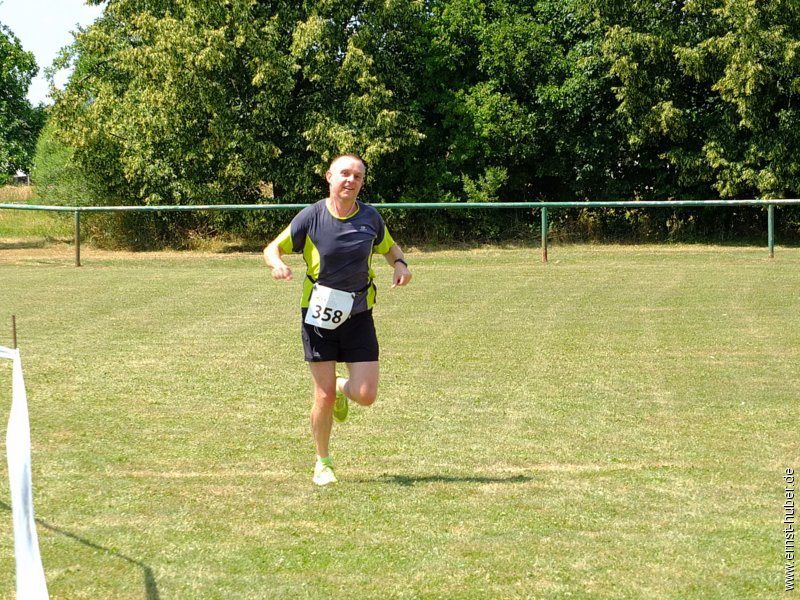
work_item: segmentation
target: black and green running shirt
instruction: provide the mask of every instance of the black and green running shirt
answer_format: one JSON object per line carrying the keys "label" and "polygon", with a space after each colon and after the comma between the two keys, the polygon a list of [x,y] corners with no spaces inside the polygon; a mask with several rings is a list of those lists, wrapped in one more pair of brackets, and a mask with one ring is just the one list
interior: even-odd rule
{"label": "black and green running shirt", "polygon": [[301,308],[307,308],[314,280],[329,287],[350,292],[361,292],[356,297],[352,312],[354,314],[371,309],[375,301],[376,289],[373,283],[374,275],[371,264],[373,253],[385,254],[395,243],[377,209],[358,201],[355,213],[345,218],[335,217],[328,208],[325,199],[305,208],[295,216],[291,223],[277,238],[279,247],[286,253],[302,253],[307,266],[307,276],[304,281]]}

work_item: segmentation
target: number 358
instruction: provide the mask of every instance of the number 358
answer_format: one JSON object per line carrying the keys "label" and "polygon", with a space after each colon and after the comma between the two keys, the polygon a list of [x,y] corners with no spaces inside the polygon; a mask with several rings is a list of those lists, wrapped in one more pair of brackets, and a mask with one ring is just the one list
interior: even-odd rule
{"label": "number 358", "polygon": [[339,310],[334,310],[328,307],[324,308],[319,305],[314,305],[313,318],[324,322],[329,321],[336,324],[341,323],[343,312]]}

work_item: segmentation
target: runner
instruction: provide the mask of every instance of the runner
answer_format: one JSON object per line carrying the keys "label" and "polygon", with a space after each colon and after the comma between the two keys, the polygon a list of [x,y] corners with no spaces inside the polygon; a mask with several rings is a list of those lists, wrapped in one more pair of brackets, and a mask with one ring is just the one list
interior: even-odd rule
{"label": "runner", "polygon": [[[311,414],[311,425],[317,456],[312,482],[321,486],[337,483],[329,449],[333,418],[342,423],[347,418],[349,399],[365,407],[373,404],[377,395],[379,376],[379,347],[372,315],[376,291],[371,263],[373,253],[381,253],[394,269],[392,288],[408,284],[412,277],[402,251],[391,237],[381,216],[375,208],[358,201],[358,195],[363,185],[366,172],[365,162],[357,155],[348,154],[335,157],[326,173],[329,190],[329,197],[302,210],[282,233],[265,248],[264,255],[275,279],[292,280],[292,271],[282,259],[285,254],[302,253],[307,267],[301,303],[302,335],[305,358],[309,365],[314,388],[314,402]],[[348,377],[337,377],[337,363],[347,364]]]}

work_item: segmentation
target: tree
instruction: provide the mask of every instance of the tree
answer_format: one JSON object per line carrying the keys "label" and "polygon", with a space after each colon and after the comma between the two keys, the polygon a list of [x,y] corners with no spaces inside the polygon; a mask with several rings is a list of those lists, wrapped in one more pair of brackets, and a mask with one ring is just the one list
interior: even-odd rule
{"label": "tree", "polygon": [[[641,0],[277,0],[228,0],[212,3],[190,0],[113,0],[96,23],[80,32],[57,66],[75,66],[70,82],[56,97],[49,136],[63,146],[74,170],[89,180],[93,202],[132,204],[252,202],[270,192],[281,202],[311,202],[325,193],[322,175],[333,154],[357,151],[370,167],[363,198],[374,201],[481,200],[652,199],[795,195],[800,187],[800,116],[797,112],[800,71],[800,8],[788,0],[687,0],[680,2]],[[424,217],[438,233],[504,231],[501,217],[473,217],[467,211],[464,216]],[[204,217],[217,230],[272,218],[239,214]],[[613,216],[630,226],[635,213]],[[420,223],[414,213],[401,218]]]}
{"label": "tree", "polygon": [[[62,64],[75,63],[74,75],[65,90],[58,94],[53,117],[85,169],[101,169],[108,173],[109,196],[131,203],[250,201],[258,198],[264,182],[271,184],[277,196],[296,201],[317,197],[322,191],[319,174],[334,153],[359,151],[372,166],[419,143],[413,111],[406,110],[416,58],[407,54],[419,36],[407,34],[417,24],[420,2],[254,2],[244,0],[210,3],[189,0],[118,1],[108,4],[102,18],[78,35],[72,48],[62,57]],[[374,197],[381,197],[381,189],[371,186]]]}
{"label": "tree", "polygon": [[415,162],[414,156],[425,137],[418,99],[418,87],[423,78],[427,51],[425,7],[422,1],[347,0],[338,2],[323,1],[306,3],[308,10],[293,32],[290,50],[294,69],[293,102],[288,119],[300,136],[288,136],[288,153],[297,157],[303,171],[321,176],[333,155],[350,149],[362,155],[370,169],[381,173],[381,179],[369,182],[365,190],[366,196],[375,201],[396,201]]}
{"label": "tree", "polygon": [[706,18],[708,23],[704,38],[694,43],[689,40],[675,51],[687,77],[707,86],[714,102],[709,105],[714,116],[714,126],[707,129],[700,157],[712,174],[714,186],[723,197],[759,196],[768,198],[797,197],[800,185],[800,106],[800,8],[796,2],[781,0],[766,3],[753,0],[693,0],[686,3],[686,14],[691,19]]}
{"label": "tree", "polygon": [[794,1],[763,2],[752,0],[689,0],[682,2],[595,0],[595,9],[605,31],[603,54],[610,63],[618,102],[615,119],[626,132],[628,143],[668,177],[669,186],[662,176],[658,181],[671,196],[699,196],[704,189],[721,197],[783,197],[800,192],[800,164],[796,159],[800,145],[798,101],[800,86],[800,40],[796,33],[800,25],[800,8]]}
{"label": "tree", "polygon": [[614,99],[599,49],[603,37],[583,3],[571,0],[507,1],[488,3],[472,0],[436,2],[431,20],[433,54],[428,84],[435,86],[433,112],[441,126],[442,154],[448,158],[440,169],[450,174],[452,195],[479,200],[559,200],[613,195],[618,156],[617,130],[608,118]]}
{"label": "tree", "polygon": [[18,170],[29,171],[37,137],[44,123],[45,113],[42,107],[33,108],[26,97],[31,81],[38,71],[33,54],[24,51],[18,39],[7,26],[0,24],[0,173],[13,174]]}
{"label": "tree", "polygon": [[106,173],[108,201],[131,203],[175,203],[212,202],[233,196],[245,201],[254,199],[265,167],[278,153],[267,132],[274,132],[280,113],[274,109],[286,101],[287,62],[275,56],[275,44],[282,34],[278,21],[250,13],[251,3],[242,1],[214,4],[171,1],[139,3],[122,0],[109,4],[98,22],[78,34],[74,46],[61,58],[64,64],[74,61],[75,71],[67,88],[57,95],[54,116],[66,142],[75,149],[75,158],[85,170]]}

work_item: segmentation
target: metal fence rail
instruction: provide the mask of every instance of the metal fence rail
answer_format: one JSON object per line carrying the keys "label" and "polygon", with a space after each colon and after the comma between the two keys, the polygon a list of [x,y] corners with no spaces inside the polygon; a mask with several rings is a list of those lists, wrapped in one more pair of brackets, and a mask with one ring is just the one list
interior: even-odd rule
{"label": "metal fence rail", "polygon": [[[542,261],[547,263],[548,257],[547,231],[549,231],[548,210],[560,208],[613,208],[622,207],[635,208],[658,207],[662,208],[703,207],[766,206],[768,211],[767,241],[769,257],[774,259],[774,206],[800,205],[800,199],[744,199],[740,200],[685,200],[663,201],[582,201],[544,202],[429,202],[407,203],[377,203],[371,205],[380,210],[405,209],[417,210],[432,209],[541,209],[541,241]],[[26,204],[0,203],[0,209],[64,212],[74,213],[74,230],[75,266],[81,266],[80,255],[80,237],[81,213],[106,212],[158,212],[300,210],[308,204],[239,204],[193,205],[125,206],[61,206]]]}

